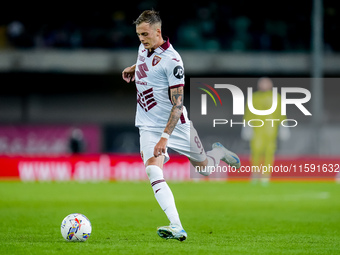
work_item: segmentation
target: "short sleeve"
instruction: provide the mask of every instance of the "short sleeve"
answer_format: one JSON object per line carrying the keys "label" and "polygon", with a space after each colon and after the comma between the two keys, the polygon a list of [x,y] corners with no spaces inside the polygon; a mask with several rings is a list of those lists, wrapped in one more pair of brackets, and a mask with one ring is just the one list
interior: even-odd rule
{"label": "short sleeve", "polygon": [[170,58],[167,66],[167,70],[166,71],[169,84],[170,89],[171,88],[173,87],[184,86],[184,70],[183,63],[180,57],[177,56],[177,57]]}

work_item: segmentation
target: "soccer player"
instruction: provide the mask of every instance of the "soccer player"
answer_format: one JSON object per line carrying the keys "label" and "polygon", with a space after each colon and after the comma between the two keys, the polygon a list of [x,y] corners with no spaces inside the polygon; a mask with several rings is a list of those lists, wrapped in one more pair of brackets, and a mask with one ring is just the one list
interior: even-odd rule
{"label": "soccer player", "polygon": [[170,160],[167,151],[168,147],[188,157],[193,166],[204,176],[210,175],[209,166],[216,167],[221,160],[232,166],[240,168],[240,161],[237,155],[231,152],[218,142],[213,144],[213,149],[205,153],[196,131],[188,118],[186,109],[183,105],[184,89],[184,69],[181,57],[169,42],[169,38],[163,39],[161,28],[161,19],[158,12],[151,10],[146,10],[135,21],[137,35],[141,43],[139,47],[137,60],[136,64],[124,69],[121,76],[127,83],[135,81],[137,92],[137,104],[135,124],[139,129],[140,137],[140,152],[156,199],[170,221],[170,226],[158,227],[157,234],[164,239],[176,239],[182,241],[187,238],[187,234],[183,228],[177,211],[173,195],[163,176],[163,164]]}
{"label": "soccer player", "polygon": [[[242,129],[242,138],[245,140],[250,140],[251,159],[251,164],[254,166],[258,166],[259,172],[252,172],[252,180],[255,184],[259,179],[263,185],[268,184],[271,174],[269,171],[265,172],[261,169],[260,165],[268,167],[272,166],[273,168],[275,154],[277,145],[277,138],[279,133],[279,139],[284,140],[288,138],[290,134],[288,128],[280,128],[281,121],[286,119],[286,116],[281,116],[281,97],[279,93],[277,95],[277,108],[272,114],[266,115],[256,115],[251,112],[247,106],[244,118],[247,122],[252,119],[259,119],[263,121],[264,125],[260,127],[253,127],[255,128],[247,127]],[[258,91],[254,92],[252,98],[254,108],[258,110],[267,110],[271,108],[273,100],[273,92],[272,94],[273,83],[271,79],[266,77],[263,77],[258,80],[257,85]],[[273,119],[277,121],[266,121],[266,119]]]}

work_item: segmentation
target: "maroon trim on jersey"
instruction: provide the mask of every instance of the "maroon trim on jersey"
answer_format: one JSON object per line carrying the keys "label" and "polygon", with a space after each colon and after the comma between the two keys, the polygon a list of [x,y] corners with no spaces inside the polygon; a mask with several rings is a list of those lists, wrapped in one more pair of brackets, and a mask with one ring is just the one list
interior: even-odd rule
{"label": "maroon trim on jersey", "polygon": [[157,105],[157,102],[154,102],[148,106],[148,111],[152,109],[153,107]]}
{"label": "maroon trim on jersey", "polygon": [[183,114],[183,112],[180,117],[181,123],[181,124],[185,124],[186,122],[185,118]]}
{"label": "maroon trim on jersey", "polygon": [[[148,89],[142,92],[143,95],[147,94],[153,91],[153,88],[149,88],[151,89]],[[138,91],[138,90],[137,89],[137,91]]]}
{"label": "maroon trim on jersey", "polygon": [[173,85],[168,88],[172,89],[175,88],[182,87],[185,85],[183,84],[176,84],[178,85]]}
{"label": "maroon trim on jersey", "polygon": [[166,41],[164,43],[154,50],[150,51],[147,52],[147,57],[151,57],[153,54],[155,52],[159,54],[160,54],[169,48],[170,46],[169,38],[168,37],[164,37],[166,38]]}
{"label": "maroon trim on jersey", "polygon": [[153,107],[157,105],[157,103],[154,98],[153,92],[153,88],[151,88],[149,89],[144,91],[140,93],[137,88],[137,102],[141,107],[142,108],[147,112],[153,108]]}
{"label": "maroon trim on jersey", "polygon": [[144,95],[145,100],[147,100],[151,98],[153,98],[153,93],[151,93],[149,94],[145,96]]}
{"label": "maroon trim on jersey", "polygon": [[153,56],[152,55],[155,51],[153,49],[152,51],[148,51],[147,53],[147,57]]}
{"label": "maroon trim on jersey", "polygon": [[170,46],[169,38],[167,37],[166,36],[166,41],[160,46],[158,47],[163,51],[167,50]]}

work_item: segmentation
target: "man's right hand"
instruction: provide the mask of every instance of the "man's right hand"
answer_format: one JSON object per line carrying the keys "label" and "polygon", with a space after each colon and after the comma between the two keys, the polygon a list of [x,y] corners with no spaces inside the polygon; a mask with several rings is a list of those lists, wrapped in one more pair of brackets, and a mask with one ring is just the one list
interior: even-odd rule
{"label": "man's right hand", "polygon": [[133,65],[133,66],[125,68],[122,73],[122,77],[124,81],[125,80],[128,83],[132,81],[132,83],[135,79],[135,69],[136,65]]}

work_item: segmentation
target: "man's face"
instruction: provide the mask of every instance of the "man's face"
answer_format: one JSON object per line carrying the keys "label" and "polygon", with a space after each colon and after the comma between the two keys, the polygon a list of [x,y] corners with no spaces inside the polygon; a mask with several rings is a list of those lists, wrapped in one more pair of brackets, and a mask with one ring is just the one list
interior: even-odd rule
{"label": "man's face", "polygon": [[270,80],[272,79],[266,78],[261,78],[258,82],[258,89],[262,91],[268,91],[272,89],[273,85],[272,81]]}
{"label": "man's face", "polygon": [[157,44],[159,40],[159,37],[161,33],[160,27],[159,29],[156,25],[151,25],[148,23],[144,22],[136,26],[136,32],[139,39],[146,49],[151,50],[155,49]]}

